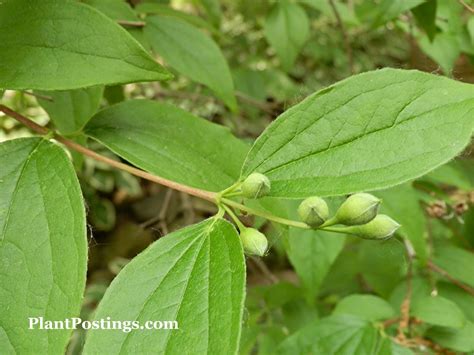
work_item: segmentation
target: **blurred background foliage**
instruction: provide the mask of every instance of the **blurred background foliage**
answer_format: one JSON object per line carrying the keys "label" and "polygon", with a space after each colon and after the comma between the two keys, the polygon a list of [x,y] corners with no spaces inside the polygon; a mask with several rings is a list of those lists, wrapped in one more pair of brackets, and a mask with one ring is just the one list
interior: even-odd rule
{"label": "blurred background foliage", "polygon": [[[282,112],[315,91],[357,73],[387,67],[423,70],[474,84],[474,0],[323,0],[278,1],[256,0],[186,0],[156,1],[84,0],[121,24],[147,49],[153,47],[143,33],[145,14],[156,14],[180,21],[219,47],[230,68],[235,95],[216,94],[211,83],[187,75],[186,68],[171,68],[177,76],[172,81],[89,89],[71,98],[46,92],[5,92],[1,101],[44,125],[56,128],[69,137],[115,159],[114,154],[74,131],[74,126],[60,125],[72,116],[86,121],[97,109],[132,98],[146,98],[171,103],[197,115],[229,127],[235,135],[250,143]],[[260,228],[270,237],[272,248],[264,259],[248,257],[248,291],[240,353],[274,354],[278,346],[299,353],[295,339],[304,338],[301,329],[330,314],[355,314],[365,307],[383,312],[382,330],[416,353],[449,353],[474,351],[474,176],[472,145],[458,158],[416,181],[376,193],[384,199],[383,209],[404,225],[398,237],[388,241],[375,243],[310,231],[293,230],[243,215],[243,220]],[[128,261],[152,242],[170,232],[215,214],[214,205],[145,181],[74,154],[72,158],[79,175],[87,207],[90,239],[88,286],[82,313],[84,319],[89,318],[112,279]],[[30,135],[28,130],[6,116],[0,116],[0,141]],[[291,215],[298,203],[263,199],[258,206],[284,216]],[[68,349],[71,354],[80,353],[85,333],[77,331]],[[454,326],[441,316],[458,312],[462,315],[462,326]],[[447,301],[432,306],[435,311],[426,310],[427,296],[439,295]],[[184,38],[178,39],[199,59],[199,47]],[[173,65],[164,58],[179,55],[166,52],[156,58],[166,66]],[[400,349],[391,349],[389,353],[403,353]]]}

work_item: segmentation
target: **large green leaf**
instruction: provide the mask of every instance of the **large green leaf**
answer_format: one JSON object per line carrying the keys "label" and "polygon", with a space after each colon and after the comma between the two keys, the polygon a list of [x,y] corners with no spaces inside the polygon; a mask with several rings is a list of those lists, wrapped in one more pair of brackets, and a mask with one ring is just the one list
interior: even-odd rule
{"label": "large green leaf", "polygon": [[316,93],[285,112],[265,130],[255,143],[246,159],[242,172],[243,178],[256,171],[267,175],[272,183],[271,195],[281,197],[306,197],[312,195],[339,195],[358,191],[379,189],[400,183],[417,177],[444,163],[460,152],[470,140],[474,121],[471,114],[474,110],[474,85],[462,83],[422,72],[391,69],[384,69],[354,76]]}
{"label": "large green leaf", "polygon": [[441,296],[429,296],[418,299],[413,305],[411,312],[414,316],[429,324],[456,328],[460,328],[464,326],[466,321],[464,314],[455,303]]}
{"label": "large green leaf", "polygon": [[127,333],[120,330],[91,330],[84,349],[85,354],[125,353],[188,354],[233,354],[237,352],[242,317],[245,283],[245,269],[243,252],[238,235],[231,224],[222,219],[212,218],[198,224],[177,231],[159,240],[130,262],[121,272],[113,282],[99,305],[95,319],[106,318],[145,322],[149,320],[178,321],[179,330],[137,330]]}
{"label": "large green leaf", "polygon": [[0,63],[0,88],[16,89],[65,90],[104,84],[112,84],[170,79],[171,75],[148,55],[146,51],[122,28],[97,10],[76,1],[44,0],[16,0],[0,4],[0,42],[2,46],[2,59]]}
{"label": "large green leaf", "polygon": [[390,216],[399,222],[403,226],[397,232],[407,238],[412,244],[418,258],[423,263],[427,262],[428,248],[425,234],[426,222],[425,216],[420,204],[418,192],[409,184],[404,184],[390,189],[378,192],[375,194],[383,200],[382,207],[382,212]]}
{"label": "large green leaf", "polygon": [[377,329],[369,322],[353,316],[345,315],[336,315],[316,321],[296,332],[281,343],[278,349],[278,354],[324,354],[330,355],[335,354],[339,355],[362,354],[374,354],[378,346],[380,339]]}
{"label": "large green leaf", "polygon": [[229,108],[235,110],[237,106],[234,94],[234,88],[231,74],[227,63],[222,53],[216,43],[199,29],[189,23],[178,18],[160,15],[148,17],[145,33],[154,51],[164,58],[169,65],[184,75],[194,80],[207,86],[215,92],[218,97],[222,99]]}
{"label": "large green leaf", "polygon": [[85,129],[86,134],[102,143],[119,155],[137,166],[150,172],[178,182],[192,186],[215,191],[219,191],[229,186],[238,179],[239,169],[248,149],[247,145],[233,136],[228,129],[192,115],[171,105],[145,100],[130,100],[102,110],[93,117],[87,125]]}
{"label": "large green leaf", "polygon": [[60,320],[78,316],[85,284],[87,256],[87,249],[85,211],[78,181],[71,163],[63,150],[56,145],[40,138],[25,138],[5,142],[0,145],[0,295],[0,352],[7,354],[31,354],[41,352],[51,354],[64,353],[71,331],[66,329],[50,331],[37,329],[29,330],[29,317],[43,317],[45,321]]}
{"label": "large green leaf", "polygon": [[284,69],[288,71],[291,69],[299,53],[309,36],[309,20],[303,8],[296,4],[291,3],[287,1],[282,1],[276,3],[269,13],[265,21],[264,32],[266,38],[271,45],[275,50],[279,58]]}
{"label": "large green leaf", "polygon": [[45,110],[60,132],[64,134],[69,134],[74,133],[82,129],[87,122],[97,110],[99,107],[103,92],[103,87],[98,86],[86,88],[64,91],[41,91],[40,93],[51,98],[51,101],[49,100],[38,98],[38,102]]}

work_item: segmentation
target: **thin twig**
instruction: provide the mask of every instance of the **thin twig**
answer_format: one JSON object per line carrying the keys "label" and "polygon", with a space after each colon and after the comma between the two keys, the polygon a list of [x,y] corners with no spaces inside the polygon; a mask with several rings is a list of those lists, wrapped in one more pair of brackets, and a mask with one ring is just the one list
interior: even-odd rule
{"label": "thin twig", "polygon": [[406,293],[400,308],[401,317],[400,318],[397,338],[402,342],[406,337],[403,331],[409,327],[410,319],[410,311],[412,292],[413,263],[414,254],[411,245],[405,239],[405,248],[407,252],[408,260],[408,269],[406,278],[407,284],[407,288]]}
{"label": "thin twig", "polygon": [[55,100],[50,96],[44,95],[32,92],[27,91],[23,91],[21,92],[27,95],[35,97],[35,98],[52,102]]}
{"label": "thin twig", "polygon": [[117,20],[117,23],[123,26],[134,27],[142,28],[143,27],[147,24],[146,23],[142,21],[137,21],[121,20]]}
{"label": "thin twig", "polygon": [[[148,173],[144,171],[101,155],[89,149],[63,137],[57,134],[54,134],[54,138],[66,146],[76,151],[93,159],[147,180],[151,181],[170,188],[176,190],[213,202],[214,202],[217,194],[214,192],[198,189],[172,181],[162,177]],[[46,128],[37,124],[19,113],[3,105],[0,105],[0,111],[15,119],[36,132],[42,135],[47,135],[53,132]]]}
{"label": "thin twig", "polygon": [[450,282],[459,287],[473,296],[474,296],[474,289],[469,286],[464,284],[456,279],[452,276],[445,270],[441,268],[435,264],[431,261],[428,261],[428,267],[432,270],[443,276],[449,280]]}
{"label": "thin twig", "polygon": [[277,106],[277,104],[273,104],[255,99],[239,91],[236,91],[235,94],[238,99],[258,108],[261,110],[266,112],[270,114],[274,114],[275,112],[274,111]]}
{"label": "thin twig", "polygon": [[250,257],[250,259],[257,267],[264,276],[272,283],[278,283],[279,279],[272,273],[264,262],[259,258],[254,257]]}
{"label": "thin twig", "polygon": [[[141,228],[145,229],[159,222],[161,223],[165,218],[166,216],[168,207],[171,200],[173,190],[171,189],[167,189],[165,193],[164,199],[162,204],[161,207],[159,214],[147,220],[140,224]],[[160,227],[162,227],[161,224]]]}
{"label": "thin twig", "polygon": [[459,1],[461,4],[462,5],[469,11],[472,13],[474,13],[474,8],[468,4],[464,1],[463,0],[459,0]]}
{"label": "thin twig", "polygon": [[334,2],[334,0],[328,0],[331,7],[336,18],[339,27],[342,34],[343,39],[347,57],[349,69],[351,74],[354,74],[353,57],[352,48],[350,43],[349,38],[342,20],[336,6]]}

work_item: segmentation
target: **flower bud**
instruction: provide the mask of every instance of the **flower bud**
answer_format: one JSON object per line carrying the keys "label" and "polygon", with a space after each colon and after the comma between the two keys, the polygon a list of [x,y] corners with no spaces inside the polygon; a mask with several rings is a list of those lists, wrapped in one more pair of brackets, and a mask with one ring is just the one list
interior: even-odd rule
{"label": "flower bud", "polygon": [[366,239],[376,239],[381,240],[390,238],[401,225],[388,216],[382,214],[375,217],[375,218],[366,224],[362,225],[352,226],[347,228],[348,233],[353,234],[359,237]]}
{"label": "flower bud", "polygon": [[270,191],[271,184],[269,179],[265,175],[258,173],[252,173],[244,180],[241,186],[242,195],[247,198],[251,198],[256,199],[267,195]]}
{"label": "flower bud", "polygon": [[362,225],[367,223],[374,219],[377,214],[381,200],[370,194],[364,193],[357,193],[347,198],[341,205],[336,213],[335,219],[336,219],[338,223],[346,225]]}
{"label": "flower bud", "polygon": [[300,219],[311,227],[316,228],[320,226],[328,219],[329,215],[329,209],[327,204],[325,200],[319,197],[316,196],[305,199],[298,207],[298,212]]}
{"label": "flower bud", "polygon": [[240,235],[242,243],[245,253],[252,255],[262,256],[266,253],[268,246],[268,242],[266,237],[264,234],[253,228],[246,228],[241,231]]}

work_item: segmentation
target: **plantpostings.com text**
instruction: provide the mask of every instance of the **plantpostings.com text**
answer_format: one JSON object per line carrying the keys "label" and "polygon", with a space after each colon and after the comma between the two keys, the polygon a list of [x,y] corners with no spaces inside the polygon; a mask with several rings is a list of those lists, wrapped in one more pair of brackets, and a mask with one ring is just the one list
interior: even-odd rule
{"label": "plantpostings.com text", "polygon": [[169,321],[151,320],[142,322],[135,320],[113,320],[109,317],[97,320],[83,320],[80,318],[67,318],[63,320],[46,320],[42,317],[29,317],[28,319],[29,329],[50,330],[75,329],[83,329],[87,330],[91,329],[114,330],[120,330],[126,333],[130,332],[133,330],[178,330],[179,326],[177,321]]}

